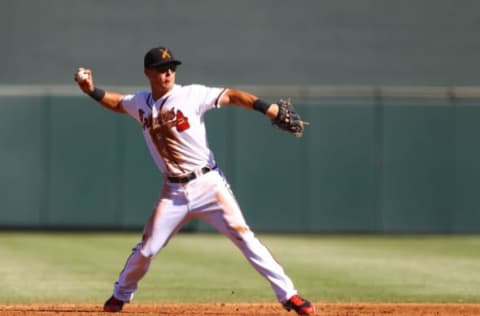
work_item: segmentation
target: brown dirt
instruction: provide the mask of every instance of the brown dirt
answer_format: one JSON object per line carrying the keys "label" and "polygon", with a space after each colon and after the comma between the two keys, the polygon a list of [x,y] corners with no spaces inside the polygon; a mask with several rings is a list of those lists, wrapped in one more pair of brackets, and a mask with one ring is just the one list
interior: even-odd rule
{"label": "brown dirt", "polygon": [[[317,309],[316,316],[415,316],[461,316],[480,315],[480,304],[441,304],[393,303],[320,303],[316,303]],[[279,304],[261,303],[219,303],[215,304],[128,304],[120,315],[137,315],[146,316],[150,315],[181,316],[204,316],[208,315],[225,316],[229,315],[236,316],[258,315],[263,316],[295,316],[294,312],[288,312],[282,309]],[[71,304],[51,305],[43,304],[41,305],[0,305],[0,316],[61,316],[84,315],[94,316],[99,315],[112,315],[102,312],[102,305],[82,304]]]}

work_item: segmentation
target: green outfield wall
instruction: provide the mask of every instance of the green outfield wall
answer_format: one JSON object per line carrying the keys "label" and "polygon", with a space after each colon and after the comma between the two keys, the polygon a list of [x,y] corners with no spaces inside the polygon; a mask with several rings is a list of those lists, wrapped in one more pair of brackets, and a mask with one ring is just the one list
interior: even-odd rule
{"label": "green outfield wall", "polygon": [[[256,231],[302,232],[435,233],[480,233],[480,147],[477,142],[480,131],[480,98],[390,98],[373,96],[349,98],[314,98],[298,97],[295,101],[302,116],[310,123],[303,138],[295,138],[272,127],[266,119],[257,113],[237,108],[226,108],[209,112],[206,116],[210,143],[216,154],[217,162],[226,174],[250,224]],[[88,98],[78,95],[51,95],[45,94],[29,96],[5,95],[0,97],[0,228],[33,228],[140,229],[150,214],[162,185],[161,177],[149,155],[139,127],[131,118],[107,111]],[[202,231],[211,230],[204,223],[192,222],[186,228]]]}
{"label": "green outfield wall", "polygon": [[1,70],[0,84],[64,84],[70,81],[76,68],[81,65],[93,69],[97,84],[130,85],[141,85],[146,83],[143,71],[143,55],[153,46],[167,45],[183,63],[176,78],[185,83],[231,84],[337,84],[422,85],[480,85],[477,67],[480,50],[478,14],[480,10],[480,2],[471,0],[413,0],[395,1],[373,0],[299,1],[277,0],[184,0],[180,1],[158,0],[143,0],[139,2],[124,0],[42,0],[1,0],[0,5]]}

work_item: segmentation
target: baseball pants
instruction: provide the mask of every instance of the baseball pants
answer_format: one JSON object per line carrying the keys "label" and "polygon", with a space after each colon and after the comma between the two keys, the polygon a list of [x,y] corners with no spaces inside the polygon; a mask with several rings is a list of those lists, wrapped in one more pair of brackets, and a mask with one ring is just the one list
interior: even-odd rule
{"label": "baseball pants", "polygon": [[216,169],[205,174],[185,184],[165,183],[158,202],[145,226],[143,238],[133,249],[114,287],[114,296],[123,301],[131,301],[139,282],[148,270],[152,259],[187,222],[196,217],[207,222],[232,241],[242,252],[245,257],[256,270],[269,281],[279,302],[285,301],[297,293],[290,278],[286,275],[282,267],[275,260],[269,251],[255,236],[246,223],[241,210],[231,191],[228,183],[220,170]]}

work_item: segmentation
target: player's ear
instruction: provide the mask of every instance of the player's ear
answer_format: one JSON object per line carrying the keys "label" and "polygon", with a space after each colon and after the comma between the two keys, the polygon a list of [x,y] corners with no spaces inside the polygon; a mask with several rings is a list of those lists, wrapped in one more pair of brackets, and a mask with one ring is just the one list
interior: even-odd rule
{"label": "player's ear", "polygon": [[144,73],[147,78],[149,81],[152,80],[154,74],[154,70],[153,69],[145,68],[144,69]]}

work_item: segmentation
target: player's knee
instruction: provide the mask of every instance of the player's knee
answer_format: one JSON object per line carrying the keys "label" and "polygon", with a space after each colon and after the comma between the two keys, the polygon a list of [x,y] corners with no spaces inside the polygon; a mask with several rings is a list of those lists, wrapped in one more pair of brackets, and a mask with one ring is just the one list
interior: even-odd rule
{"label": "player's knee", "polygon": [[157,241],[154,241],[150,239],[145,240],[147,241],[142,242],[142,245],[140,249],[141,254],[146,257],[149,258],[156,256],[160,251],[161,249],[165,247],[165,243]]}
{"label": "player's knee", "polygon": [[255,236],[251,230],[247,228],[248,229],[232,229],[231,232],[231,238],[238,246],[243,247],[247,247],[248,249],[248,245],[254,240],[255,240]]}

